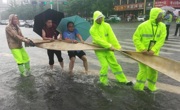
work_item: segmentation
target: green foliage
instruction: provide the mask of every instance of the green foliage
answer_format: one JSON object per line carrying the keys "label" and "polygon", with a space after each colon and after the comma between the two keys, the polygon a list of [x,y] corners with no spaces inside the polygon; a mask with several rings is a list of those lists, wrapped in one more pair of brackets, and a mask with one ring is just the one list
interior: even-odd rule
{"label": "green foliage", "polygon": [[63,3],[64,5],[68,5],[68,2],[64,1]]}
{"label": "green foliage", "polygon": [[36,5],[27,4],[29,5],[24,5],[11,7],[6,11],[2,12],[2,19],[8,19],[8,16],[11,14],[17,14],[19,18],[20,19],[25,20],[34,19],[34,16],[47,9],[49,7],[44,6]]}
{"label": "green foliage", "polygon": [[113,14],[114,10],[113,12],[113,0],[102,0],[104,1],[100,0],[94,0],[97,2],[94,3],[92,7],[93,7],[93,11],[97,10],[101,10],[99,11],[103,12],[104,15],[107,16],[111,14]]}
{"label": "green foliage", "polygon": [[[82,17],[92,17],[94,11],[98,10],[102,12],[105,16],[107,16],[114,13],[113,8],[113,1],[115,0],[68,0],[65,2],[60,2],[58,3],[59,7],[59,9],[61,12],[65,12],[67,16],[74,15],[79,15]],[[49,8],[50,8],[50,3],[44,2],[44,5],[40,4],[34,4],[22,5],[20,6],[16,5],[16,4],[11,6],[7,11],[3,12],[2,13],[2,19],[7,19],[9,15],[13,13],[18,15],[19,17],[19,19],[27,20],[28,19],[33,19],[35,15],[36,15]],[[55,2],[51,5],[53,5],[53,9],[57,10],[57,3]]]}
{"label": "green foliage", "polygon": [[113,6],[113,1],[115,0],[67,0],[68,4],[69,5],[64,6],[66,7],[66,10],[65,11],[70,15],[76,15],[74,14],[78,15],[77,14],[81,16],[92,17],[93,12],[97,10],[101,11],[103,14],[107,16],[114,13]]}

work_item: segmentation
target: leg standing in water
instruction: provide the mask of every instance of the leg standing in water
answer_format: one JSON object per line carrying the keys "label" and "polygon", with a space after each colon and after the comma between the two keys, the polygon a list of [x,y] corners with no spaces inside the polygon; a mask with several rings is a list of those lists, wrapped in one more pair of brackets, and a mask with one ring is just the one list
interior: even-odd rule
{"label": "leg standing in water", "polygon": [[54,50],[54,52],[56,55],[62,70],[64,69],[64,64],[61,52],[62,51]]}
{"label": "leg standing in water", "polygon": [[[72,22],[68,22],[67,25],[67,29],[64,33],[63,31],[63,36],[62,38],[68,43],[77,43],[79,42],[75,39],[78,38],[83,44],[84,42],[84,41],[79,33],[77,29],[74,28],[74,23]],[[89,72],[88,71],[88,67],[87,58],[86,59],[84,51],[68,51],[69,59],[70,59],[69,68],[70,75],[73,75],[73,70],[75,61],[75,57],[78,56],[83,62],[84,67],[85,69],[85,73]]]}
{"label": "leg standing in water", "polygon": [[85,52],[83,51],[77,51],[77,56],[83,61],[83,65],[85,70],[85,74],[89,73],[88,72],[88,64]]}
{"label": "leg standing in water", "polygon": [[54,50],[49,50],[48,48],[47,52],[49,60],[49,65],[51,70],[53,70],[54,60]]}
{"label": "leg standing in water", "polygon": [[83,61],[83,65],[84,67],[86,75],[88,71],[88,64],[85,52],[83,51],[68,51],[69,59],[70,57],[69,69],[71,76],[73,74],[73,70],[76,57],[77,56]]}
{"label": "leg standing in water", "polygon": [[[43,40],[47,40],[54,41],[54,39],[56,40],[59,36],[59,40],[61,40],[61,34],[58,35],[58,34],[56,30],[56,26],[57,25],[53,24],[53,21],[49,19],[47,19],[45,23],[45,25],[42,30],[42,36]],[[61,55],[61,51],[53,50],[47,50],[48,58],[49,56],[49,61],[50,69],[53,70],[54,60],[54,55],[55,53],[57,57],[59,62],[62,69],[64,68],[64,64],[63,59]]]}

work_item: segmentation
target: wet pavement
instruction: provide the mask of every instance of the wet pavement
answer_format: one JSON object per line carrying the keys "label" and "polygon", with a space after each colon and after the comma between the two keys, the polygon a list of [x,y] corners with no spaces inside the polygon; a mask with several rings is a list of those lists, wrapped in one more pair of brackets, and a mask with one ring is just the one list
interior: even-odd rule
{"label": "wet pavement", "polygon": [[[70,78],[67,72],[68,68],[68,64],[69,60],[66,51],[62,52],[65,64],[65,71],[60,70],[57,60],[55,60],[55,72],[48,72],[48,59],[46,54],[46,50],[34,47],[26,48],[28,53],[31,58],[31,71],[32,75],[25,78],[21,78],[19,74],[14,60],[7,46],[5,34],[4,30],[5,26],[0,25],[1,35],[0,40],[1,44],[0,49],[0,110],[179,110],[180,106],[180,83],[160,73],[159,75],[158,84],[159,91],[155,93],[151,93],[147,91],[143,92],[138,92],[133,90],[132,87],[117,83],[111,73],[109,74],[110,80],[110,86],[106,87],[103,86],[98,83],[98,71],[100,67],[98,62],[93,52],[94,51],[86,51],[89,64],[90,72],[86,75],[82,73],[83,69],[81,60],[77,59],[75,67],[75,76],[72,78]],[[115,32],[123,48],[129,50],[133,50],[133,45],[131,45],[129,39],[131,39],[136,27],[139,23],[128,23],[112,24],[113,29]],[[118,61],[122,66],[125,73],[128,77],[128,79],[134,81],[138,68],[136,62],[124,56],[119,53],[116,53]],[[166,50],[170,47],[167,43],[171,43],[172,49],[175,49],[173,46],[178,47],[180,46],[178,42],[180,39],[177,37],[173,37],[172,35],[174,31],[174,24],[170,31],[170,37],[172,38],[165,44],[163,52],[162,50],[161,56],[167,57],[175,60],[180,61],[180,55],[179,48],[176,48],[178,50]],[[32,28],[26,28],[22,27],[22,31],[24,35],[30,38],[39,38],[34,32],[33,34]],[[87,42],[92,41],[89,38]]]}

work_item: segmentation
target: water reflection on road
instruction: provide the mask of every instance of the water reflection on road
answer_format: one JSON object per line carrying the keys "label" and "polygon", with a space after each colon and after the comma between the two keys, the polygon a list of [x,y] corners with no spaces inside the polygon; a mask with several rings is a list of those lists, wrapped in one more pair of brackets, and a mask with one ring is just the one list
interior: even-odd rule
{"label": "water reflection on road", "polygon": [[120,84],[113,80],[111,80],[110,86],[106,87],[103,86],[98,83],[98,77],[91,75],[84,75],[76,73],[76,75],[72,78],[69,77],[66,72],[56,71],[52,73],[45,71],[46,67],[40,67],[35,66],[37,67],[33,67],[31,76],[24,78],[19,77],[19,74],[15,73],[13,69],[1,75],[1,90],[0,96],[2,96],[0,100],[0,109],[3,110],[163,110],[167,109],[178,110],[179,106],[178,104],[180,100],[179,99],[176,94],[169,93],[164,91],[160,91],[154,94],[146,92],[138,92],[133,90],[131,86],[127,86],[122,84]]}

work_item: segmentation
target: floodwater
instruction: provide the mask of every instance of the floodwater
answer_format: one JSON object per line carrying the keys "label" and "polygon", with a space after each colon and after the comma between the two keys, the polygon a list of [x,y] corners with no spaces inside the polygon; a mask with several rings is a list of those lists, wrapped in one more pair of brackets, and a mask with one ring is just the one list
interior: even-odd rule
{"label": "floodwater", "polygon": [[[106,87],[101,86],[98,82],[98,72],[92,74],[85,75],[80,73],[81,68],[82,62],[77,59],[75,70],[76,72],[74,77],[72,78],[69,77],[67,72],[62,72],[58,69],[59,67],[57,61],[55,66],[56,71],[50,74],[47,70],[48,60],[46,50],[38,48],[26,48],[27,51],[31,59],[32,69],[31,68],[32,75],[25,78],[21,78],[17,69],[16,64],[11,53],[7,45],[6,39],[4,31],[0,31],[1,36],[0,39],[1,43],[0,50],[0,110],[180,110],[180,97],[179,92],[172,92],[174,90],[169,90],[169,85],[171,88],[176,88],[177,91],[180,86],[180,83],[162,74],[159,74],[158,82],[162,83],[161,84],[161,88],[158,92],[153,94],[148,92],[138,92],[133,90],[132,86],[128,86],[119,84],[112,79],[111,80],[110,86]],[[118,58],[122,57],[120,60],[120,62],[126,75],[134,78],[135,79],[138,68],[137,64],[132,62],[126,58],[119,56]],[[127,38],[131,39],[131,37],[135,29],[128,31],[126,30],[119,30],[118,27],[125,27],[125,29],[129,26],[130,27],[137,24],[133,24],[129,23],[127,25],[123,24],[114,24],[115,32],[117,36],[125,37],[120,40],[120,41]],[[99,65],[96,61],[94,53],[92,54],[88,53],[87,55],[90,65],[89,64],[90,69],[95,70],[99,70]],[[26,36],[31,37],[35,36],[32,29],[26,28],[22,28],[23,32]],[[168,57],[176,60],[180,59],[180,54],[176,52],[176,53],[168,55]],[[69,60],[66,51],[63,55],[64,61],[67,67]],[[0,26],[0,30],[4,30],[5,26]],[[162,90],[166,89],[166,91]]]}
{"label": "floodwater", "polygon": [[179,96],[177,94],[169,93],[164,91],[160,91],[156,93],[142,92],[138,92],[133,90],[132,86],[128,86],[118,83],[114,80],[110,80],[110,86],[106,87],[103,86],[98,83],[98,77],[91,75],[87,75],[75,73],[74,77],[69,77],[68,73],[64,71],[64,73],[56,68],[56,71],[52,72],[48,72],[45,66],[36,66],[31,69],[32,74],[31,76],[23,78],[19,76],[17,69],[12,69],[0,75],[1,79],[0,86],[1,86],[0,93],[0,110],[179,110],[180,106],[179,104],[180,100]]}

